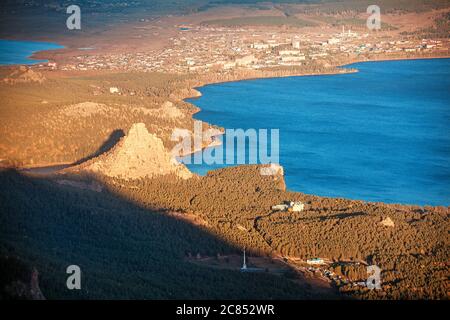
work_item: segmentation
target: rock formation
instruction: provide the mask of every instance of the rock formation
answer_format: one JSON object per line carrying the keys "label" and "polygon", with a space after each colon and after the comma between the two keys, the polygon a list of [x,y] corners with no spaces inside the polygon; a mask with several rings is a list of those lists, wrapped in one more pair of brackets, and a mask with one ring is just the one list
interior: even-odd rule
{"label": "rock formation", "polygon": [[126,136],[122,138],[114,148],[105,154],[91,160],[82,166],[84,170],[100,173],[107,176],[121,178],[126,180],[168,175],[174,175],[179,178],[186,179],[191,178],[192,174],[184,165],[179,163],[164,146],[162,140],[155,135],[148,132],[144,123],[137,123],[132,126]]}
{"label": "rock formation", "polygon": [[379,223],[382,225],[388,227],[394,227],[395,225],[393,221],[390,217],[388,217],[384,219]]}
{"label": "rock formation", "polygon": [[42,84],[46,79],[42,74],[24,66],[20,66],[20,67],[12,72],[9,76],[2,80],[6,83],[8,84],[25,83],[36,82]]}

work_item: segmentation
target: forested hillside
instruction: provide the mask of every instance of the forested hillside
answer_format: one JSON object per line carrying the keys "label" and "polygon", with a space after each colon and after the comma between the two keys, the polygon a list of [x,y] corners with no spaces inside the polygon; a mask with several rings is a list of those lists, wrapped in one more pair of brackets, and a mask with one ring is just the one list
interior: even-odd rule
{"label": "forested hillside", "polygon": [[[242,166],[213,171],[203,178],[189,181],[169,181],[143,180],[132,182],[113,181],[107,182],[113,189],[145,207],[166,207],[179,212],[194,213],[206,221],[213,232],[234,245],[245,246],[260,255],[291,257],[303,260],[320,257],[336,262],[353,261],[376,265],[382,269],[383,291],[362,291],[351,286],[342,286],[341,291],[363,298],[414,299],[441,299],[447,296],[446,290],[448,283],[448,225],[449,209],[445,207],[411,206],[326,198],[285,191],[282,176],[260,176],[257,166]],[[301,201],[307,205],[303,212],[272,212],[271,206],[287,201]],[[387,219],[392,223],[382,223]]]}
{"label": "forested hillside", "polygon": [[[116,299],[247,299],[318,298],[311,289],[280,277],[267,274],[244,274],[237,271],[223,270],[219,271],[189,263],[185,259],[188,254],[195,256],[240,253],[241,249],[228,244],[205,229],[167,215],[163,210],[143,208],[107,191],[99,192],[60,185],[45,179],[25,177],[13,171],[1,171],[0,176],[0,241],[1,255],[18,257],[30,268],[36,268],[40,275],[40,288],[47,299],[79,298]],[[74,264],[80,266],[82,273],[82,290],[69,291],[66,287],[66,267]]]}

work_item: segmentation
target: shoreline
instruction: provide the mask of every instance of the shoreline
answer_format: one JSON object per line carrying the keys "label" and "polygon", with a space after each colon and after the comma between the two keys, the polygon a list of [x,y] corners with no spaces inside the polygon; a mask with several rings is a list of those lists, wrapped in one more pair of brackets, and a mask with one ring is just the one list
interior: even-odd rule
{"label": "shoreline", "polygon": [[68,47],[59,43],[55,42],[47,41],[27,40],[9,39],[4,39],[3,37],[0,41],[13,42],[25,44],[26,43],[30,43],[34,45],[46,46],[50,48],[44,49],[40,49],[32,51],[29,51],[26,55],[21,57],[20,60],[23,62],[17,63],[0,64],[0,67],[14,67],[23,66],[30,67],[35,66],[39,64],[46,63],[50,62],[49,58],[45,58],[46,53],[50,53],[50,51],[60,50],[64,49],[68,49]]}
{"label": "shoreline", "polygon": [[[340,75],[358,73],[359,69],[354,68],[352,69],[348,69],[347,68],[348,72],[335,72],[313,73],[304,73],[284,75],[280,76],[256,77],[252,77],[233,80],[224,80],[208,82],[202,83],[201,85],[197,85],[188,89],[194,90],[198,92],[199,96],[191,96],[183,97],[181,100],[187,103],[186,99],[196,99],[202,96],[201,92],[197,89],[211,85],[234,82],[249,81],[253,80],[274,79],[281,78],[298,77],[317,76],[336,75]],[[450,59],[450,55],[446,56],[441,56],[419,57],[400,57],[376,59],[364,60],[355,60],[355,61],[333,66],[335,68],[339,68],[339,70],[347,70],[345,69],[340,69],[350,65],[360,63],[399,61],[421,60],[444,59]],[[198,106],[194,105],[196,107],[200,109]],[[194,114],[202,111],[200,110]]]}
{"label": "shoreline", "polygon": [[[193,105],[197,110],[189,116],[194,120],[194,115],[202,111],[202,109],[193,103],[185,100],[192,99],[193,101],[202,97],[202,93],[198,89],[209,85],[233,82],[238,82],[250,80],[275,79],[282,78],[312,76],[340,75],[357,73],[359,70],[355,68],[343,69],[346,67],[356,63],[373,62],[378,62],[418,60],[443,59],[450,59],[450,56],[441,56],[428,56],[424,57],[420,56],[408,57],[393,57],[388,59],[384,58],[380,59],[363,60],[361,59],[343,63],[339,65],[330,67],[335,68],[335,72],[320,72],[310,73],[300,72],[277,76],[269,73],[269,76],[247,77],[240,75],[240,78],[232,79],[220,79],[211,81],[207,81],[204,79],[206,75],[199,79],[197,84],[193,86],[188,86],[181,88],[189,90],[189,95],[178,97],[175,99]],[[73,163],[59,163],[30,164],[22,166],[0,166],[3,169],[12,168],[22,172],[31,173],[26,171],[32,171],[62,166],[72,167]],[[389,203],[377,201],[367,201],[363,199],[349,199],[347,200],[363,201],[369,203],[380,203],[388,205],[416,206],[423,207],[429,206],[434,207],[447,207],[443,205],[436,206],[430,205],[407,204],[401,203]],[[216,142],[211,144],[202,146],[201,150],[196,150],[179,156],[179,158],[185,157],[218,145]],[[334,199],[339,199],[343,197],[336,197],[318,196],[320,197]],[[208,122],[203,123],[217,127],[217,126]],[[57,174],[60,170],[55,170],[52,174]],[[216,136],[223,136],[224,132],[222,132]],[[303,193],[300,191],[289,190],[292,192],[296,192]],[[235,165],[236,168],[242,165]],[[347,70],[344,72],[339,70]],[[213,169],[207,171],[213,171]]]}
{"label": "shoreline", "polygon": [[[291,75],[268,77],[258,77],[235,80],[229,80],[207,83],[197,86],[188,89],[193,90],[197,93],[195,96],[183,98],[182,101],[192,105],[198,109],[192,116],[203,111],[200,107],[186,100],[196,100],[202,97],[202,93],[199,89],[207,86],[234,82],[238,83],[239,82],[257,80],[272,79],[296,77],[318,76],[351,74],[360,72],[360,70],[355,68],[349,68],[347,72],[337,72],[315,73],[295,74]],[[343,70],[339,68],[344,68],[359,63],[365,63],[399,61],[425,60],[440,59],[450,59],[450,56],[432,56],[428,57],[395,57],[390,59],[360,60],[340,65],[334,67]],[[401,203],[395,202],[391,203],[379,201],[370,201],[362,199],[356,199],[344,197],[335,197],[316,195],[312,195],[323,198],[334,199],[345,199],[353,201],[362,201],[367,203],[389,205],[412,206],[417,206],[422,208],[427,207],[442,207],[447,208],[450,206],[442,205],[437,205],[405,203]],[[197,152],[203,151],[211,147],[215,147],[217,145],[210,145],[181,157],[185,157],[193,154]],[[286,184],[286,190],[295,193],[305,193],[301,191],[290,190]],[[210,171],[219,170],[217,169],[212,169],[207,171],[208,174]],[[243,165],[232,165],[231,167],[237,167]],[[216,124],[212,124],[208,122],[204,122],[208,124],[216,126]],[[223,133],[216,136],[222,136],[225,134]]]}

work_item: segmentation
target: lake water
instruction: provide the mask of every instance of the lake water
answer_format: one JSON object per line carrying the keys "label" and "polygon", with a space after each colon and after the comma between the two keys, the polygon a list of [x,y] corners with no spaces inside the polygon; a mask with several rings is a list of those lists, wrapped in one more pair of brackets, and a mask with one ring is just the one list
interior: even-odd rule
{"label": "lake water", "polygon": [[[324,196],[408,204],[450,205],[450,59],[433,59],[359,63],[347,67],[357,68],[360,72],[352,74],[296,77],[253,80],[209,85],[199,89],[204,96],[188,100],[202,109],[195,118],[226,128],[245,128],[280,128],[280,164],[284,167],[287,186],[289,190]],[[225,165],[203,165],[187,165],[193,171],[200,174]]]}
{"label": "lake water", "polygon": [[0,65],[8,65],[23,64],[28,65],[47,62],[47,60],[43,60],[29,59],[32,54],[39,51],[47,50],[60,49],[64,48],[63,46],[53,43],[44,42],[26,41],[4,40],[0,39]]}

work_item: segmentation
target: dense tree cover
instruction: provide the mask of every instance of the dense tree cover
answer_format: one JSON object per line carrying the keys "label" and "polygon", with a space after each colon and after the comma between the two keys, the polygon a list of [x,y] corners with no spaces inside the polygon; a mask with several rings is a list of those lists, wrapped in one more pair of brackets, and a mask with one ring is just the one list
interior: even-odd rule
{"label": "dense tree cover", "polygon": [[[206,221],[212,231],[233,244],[246,247],[261,255],[289,256],[305,260],[315,257],[327,258],[333,261],[358,261],[378,265],[383,271],[384,287],[382,292],[371,292],[342,287],[343,291],[365,298],[445,298],[449,272],[448,259],[448,208],[393,205],[338,199],[323,198],[284,191],[283,178],[262,176],[258,173],[258,166],[242,166],[212,171],[205,177],[187,181],[169,180],[143,180],[135,182],[105,181],[116,192],[145,207],[162,207],[181,212],[194,213]],[[302,201],[308,204],[304,212],[271,212],[271,206],[285,201]],[[394,221],[394,227],[385,226],[381,223],[387,216]],[[353,274],[361,275],[361,270],[343,270],[345,275]]]}
{"label": "dense tree cover", "polygon": [[[402,298],[406,293],[409,297],[422,298],[446,298],[446,275],[450,274],[447,264],[449,254],[447,234],[448,228],[448,209],[428,210],[419,209],[408,211],[400,208],[379,210],[368,205],[345,209],[335,213],[313,209],[302,215],[274,215],[262,221],[259,227],[271,240],[273,245],[286,255],[298,256],[304,258],[315,256],[325,257],[335,260],[343,260],[366,261],[370,264],[375,264],[382,268],[387,297],[394,298]],[[396,222],[394,227],[387,227],[379,224],[386,215]]]}
{"label": "dense tree cover", "polygon": [[[336,261],[357,261],[378,265],[382,270],[383,291],[371,291],[347,285],[340,288],[342,292],[362,298],[414,299],[419,298],[447,298],[448,272],[448,208],[393,205],[338,199],[323,198],[284,191],[284,180],[278,176],[260,176],[258,166],[243,166],[214,171],[202,178],[198,177],[185,181],[171,177],[130,181],[101,177],[65,175],[64,179],[81,180],[97,179],[106,188],[102,193],[54,183],[62,177],[35,178],[25,177],[11,171],[3,171],[0,177],[0,243],[3,250],[23,257],[29,265],[37,268],[41,274],[41,289],[50,298],[84,297],[89,298],[225,298],[269,297],[302,298],[307,291],[284,278],[275,279],[268,275],[250,275],[251,280],[238,272],[223,270],[219,271],[189,263],[185,257],[237,253],[245,246],[253,254],[273,256],[286,256],[306,259],[318,256]],[[78,293],[65,290],[65,268],[71,264],[80,264],[85,275],[85,290]],[[351,265],[332,264],[331,270],[355,280],[364,280],[364,269]],[[307,205],[304,212],[271,212],[270,207],[275,204],[292,200],[304,201]],[[396,224],[391,228],[380,223],[388,216]],[[186,219],[178,219],[171,212],[186,213]],[[196,223],[191,218],[192,214],[204,223]],[[245,281],[245,290],[239,289]]]}
{"label": "dense tree cover", "polygon": [[[44,295],[51,299],[60,298],[181,299],[194,299],[233,298],[237,299],[258,298],[264,299],[279,298],[302,298],[315,297],[312,293],[301,286],[286,279],[267,274],[246,274],[230,270],[215,270],[188,262],[186,258],[188,253],[214,256],[218,254],[239,253],[241,249],[229,244],[208,230],[169,216],[162,210],[150,210],[109,192],[97,192],[59,185],[48,179],[25,177],[13,171],[1,171],[0,176],[0,248],[2,256],[18,256],[31,268],[36,268],[40,274],[40,286]],[[73,264],[79,265],[82,271],[82,291],[69,291],[66,287],[66,267]]]}

